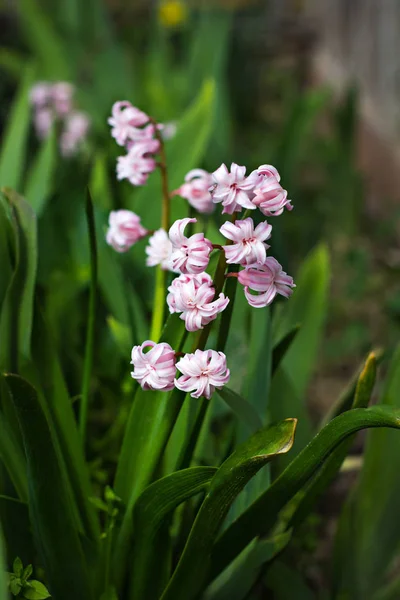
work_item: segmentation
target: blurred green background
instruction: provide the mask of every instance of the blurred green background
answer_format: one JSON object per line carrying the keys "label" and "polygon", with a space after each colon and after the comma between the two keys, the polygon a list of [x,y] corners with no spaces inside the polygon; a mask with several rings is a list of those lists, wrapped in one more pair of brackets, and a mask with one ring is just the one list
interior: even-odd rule
{"label": "blurred green background", "polygon": [[[82,374],[81,361],[89,280],[89,253],[82,204],[88,181],[93,195],[99,238],[103,238],[109,210],[125,206],[142,215],[148,228],[159,227],[160,202],[157,174],[144,189],[134,189],[127,182],[117,183],[114,164],[119,151],[109,134],[107,119],[115,100],[129,100],[161,122],[177,122],[178,135],[167,143],[172,190],[180,185],[187,170],[198,166],[213,172],[222,162],[244,164],[249,171],[266,162],[276,166],[296,210],[274,223],[273,252],[289,273],[296,274],[306,255],[322,242],[330,249],[331,272],[322,259],[323,276],[330,280],[329,303],[320,322],[326,318],[326,333],[318,349],[313,349],[317,361],[303,379],[312,423],[316,423],[337,397],[371,347],[383,347],[390,357],[400,333],[400,300],[398,234],[399,211],[391,197],[391,188],[372,175],[361,159],[379,141],[394,158],[384,132],[361,136],[370,124],[362,108],[366,91],[351,74],[340,87],[325,62],[317,60],[324,45],[324,29],[307,3],[262,1],[176,1],[21,0],[0,3],[0,129],[2,137],[0,160],[0,184],[26,196],[38,216],[38,296],[54,338],[71,397],[78,393]],[[91,465],[99,485],[105,483],[119,447],[113,445],[126,415],[113,386],[116,378],[123,379],[127,398],[132,387],[126,367],[130,347],[146,338],[152,298],[152,275],[144,266],[144,244],[139,244],[134,253],[117,258],[107,246],[99,244],[101,297],[98,351],[95,358],[95,408],[90,420],[93,431],[108,432],[106,440],[95,434],[90,448],[108,447],[105,462]],[[35,138],[28,94],[36,81],[70,81],[76,88],[76,102],[91,117],[92,127],[82,152],[68,160],[59,156],[54,133],[42,144]],[[324,584],[321,565],[327,552],[321,543],[315,552],[313,532],[321,525],[317,518],[302,542],[310,551],[307,575],[317,587]],[[248,352],[240,326],[230,340],[239,379],[242,356]],[[337,511],[335,498],[321,508],[334,518]],[[182,215],[183,201],[175,199],[172,213]],[[396,183],[395,166],[381,177]],[[211,220],[209,227],[216,236],[216,224]],[[329,518],[325,527],[329,547]],[[258,325],[245,322],[244,330]]]}

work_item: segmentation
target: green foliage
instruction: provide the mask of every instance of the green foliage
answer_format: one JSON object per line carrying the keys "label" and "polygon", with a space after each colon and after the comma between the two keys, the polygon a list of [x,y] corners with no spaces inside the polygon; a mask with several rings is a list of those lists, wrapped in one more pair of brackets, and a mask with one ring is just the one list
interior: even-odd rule
{"label": "green foliage", "polygon": [[44,584],[39,581],[30,579],[33,572],[33,568],[31,564],[24,568],[21,560],[18,556],[13,563],[13,572],[8,573],[9,581],[8,583],[11,594],[20,599],[24,598],[27,600],[44,600],[50,597],[50,594]]}

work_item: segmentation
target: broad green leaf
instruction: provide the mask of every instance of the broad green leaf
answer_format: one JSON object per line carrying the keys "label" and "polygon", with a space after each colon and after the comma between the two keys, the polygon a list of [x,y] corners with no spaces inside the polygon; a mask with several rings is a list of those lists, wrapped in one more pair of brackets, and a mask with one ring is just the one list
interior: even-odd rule
{"label": "broad green leaf", "polygon": [[55,30],[53,24],[44,10],[36,0],[21,0],[18,6],[20,21],[22,25],[25,37],[34,55],[39,61],[41,75],[44,79],[74,81],[70,59],[70,53],[62,38],[58,34]]}
{"label": "broad green leaf", "polygon": [[[306,488],[299,494],[300,498],[294,498],[295,510],[289,521],[289,527],[295,527],[299,525],[309,513],[319,497],[327,488],[339,471],[354,442],[354,436],[350,436],[339,446],[335,450],[327,459]],[[356,386],[352,408],[366,408],[370,401],[376,378],[376,373],[377,361],[374,353],[371,353],[368,357],[364,367],[359,376]]]}
{"label": "broad green leaf", "polygon": [[149,486],[138,499],[133,514],[135,525],[133,576],[131,587],[131,592],[134,598],[158,598],[162,591],[159,587],[161,583],[155,575],[159,570],[159,553],[153,551],[159,547],[157,543],[157,535],[169,516],[177,506],[197,493],[206,490],[217,469],[212,467],[195,467],[173,473],[157,481]]}
{"label": "broad green leaf", "polygon": [[41,214],[52,191],[53,182],[53,178],[57,157],[56,131],[54,128],[47,139],[42,145],[37,154],[36,159],[32,164],[28,174],[24,192],[27,201],[32,207],[37,216]]}
{"label": "broad green leaf", "polygon": [[50,597],[50,595],[46,587],[40,581],[34,580],[30,580],[26,586],[24,586],[22,593],[24,598],[28,600],[44,600]]}
{"label": "broad green leaf", "polygon": [[269,562],[286,547],[290,540],[292,534],[290,530],[282,533],[279,533],[270,538],[253,540],[249,545],[233,562],[226,571],[211,584],[204,594],[204,600],[245,600],[250,590],[259,577],[262,569],[265,564]]}
{"label": "broad green leaf", "polygon": [[336,448],[349,436],[362,429],[369,428],[386,427],[400,429],[400,411],[390,407],[375,407],[354,409],[341,414],[324,427],[294,459],[282,473],[262,495],[221,535],[214,547],[211,561],[213,568],[213,576],[218,575],[250,542],[255,537],[267,534],[276,522],[280,511],[291,499],[309,480]]}
{"label": "broad green leaf", "polygon": [[263,425],[258,413],[252,405],[241,396],[226,386],[218,390],[218,394],[222,399],[231,409],[236,415],[242,423],[244,423],[251,433],[253,433],[259,429],[261,429]]}
{"label": "broad green leaf", "polygon": [[9,595],[8,594],[8,589],[6,571],[6,561],[5,550],[2,531],[0,522],[0,600],[8,600]]}
{"label": "broad green leaf", "polygon": [[279,454],[288,452],[292,446],[296,424],[296,420],[290,419],[265,428],[256,433],[236,450],[220,467],[211,482],[209,490],[200,508],[177,567],[163,595],[161,600],[190,600],[198,597],[205,585],[211,564],[210,559],[213,544],[232,503],[246,484],[262,467]]}
{"label": "broad green leaf", "polygon": [[33,70],[31,66],[27,66],[25,70],[10,114],[7,119],[7,124],[1,148],[0,161],[0,188],[9,187],[19,191],[24,164],[27,139],[29,128],[30,115],[29,92],[31,86],[33,82]]}
{"label": "broad green leaf", "polygon": [[11,221],[9,208],[4,197],[0,194],[0,261],[2,267],[0,270],[0,314],[4,298],[12,276],[12,265],[10,251],[10,242],[13,237],[13,231]]}
{"label": "broad green leaf", "polygon": [[[200,165],[207,146],[212,124],[214,99],[214,83],[206,80],[198,97],[184,115],[179,123],[176,136],[166,144],[169,185],[170,191],[177,189],[183,182],[186,174],[189,170]],[[160,228],[161,216],[161,184],[158,171],[149,180],[148,184],[144,186],[134,194],[133,200],[129,207],[139,214],[146,215],[146,228]],[[181,217],[187,211],[187,202],[177,196],[171,199],[171,222]]]}
{"label": "broad green leaf", "polygon": [[303,264],[295,280],[297,287],[292,297],[285,308],[284,318],[280,322],[278,339],[300,324],[300,329],[283,358],[272,380],[270,402],[271,419],[275,420],[293,416],[299,419],[298,433],[294,447],[296,453],[308,442],[311,436],[311,427],[305,401],[305,395],[317,361],[319,344],[321,340],[328,307],[329,273],[329,259],[327,249],[323,246],[319,246],[309,256]]}
{"label": "broad green leaf", "polygon": [[[369,433],[367,441],[363,465],[358,486],[348,502],[339,524],[339,532],[335,550],[336,555],[335,566],[335,593],[346,592],[356,598],[371,598],[383,583],[386,571],[398,547],[400,535],[400,521],[393,517],[397,511],[400,488],[399,472],[400,464],[400,439],[392,432],[384,430]],[[379,408],[393,411],[400,409],[400,346],[393,356],[382,394]],[[346,561],[352,564],[351,570],[346,566]]]}
{"label": "broad green leaf", "polygon": [[24,380],[16,376],[7,376],[6,380],[11,392],[20,423],[25,448],[28,470],[29,492],[29,507],[36,545],[49,582],[51,593],[60,600],[73,598],[85,600],[92,598],[86,563],[71,509],[67,492],[50,430],[35,390]]}
{"label": "broad green leaf", "polygon": [[12,278],[8,287],[2,308],[0,318],[0,365],[5,369],[16,371],[19,365],[30,359],[30,350],[32,325],[34,293],[37,267],[37,230],[36,217],[28,203],[21,197],[11,190],[4,190],[4,194],[10,205],[13,217],[13,225],[15,240],[15,266]]}

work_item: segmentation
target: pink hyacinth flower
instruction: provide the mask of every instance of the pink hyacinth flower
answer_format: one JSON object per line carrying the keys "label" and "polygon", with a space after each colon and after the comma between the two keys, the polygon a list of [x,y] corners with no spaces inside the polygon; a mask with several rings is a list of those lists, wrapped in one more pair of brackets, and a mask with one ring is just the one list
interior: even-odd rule
{"label": "pink hyacinth flower", "polygon": [[172,243],[172,252],[171,259],[173,268],[183,273],[187,273],[196,274],[204,272],[209,262],[209,255],[213,248],[211,242],[205,238],[203,233],[197,233],[188,238],[184,234],[185,227],[190,223],[196,223],[198,219],[192,218],[184,218],[176,221],[171,227],[169,231],[169,237]]}
{"label": "pink hyacinth flower", "polygon": [[150,267],[160,265],[163,270],[173,271],[171,259],[172,249],[172,244],[165,229],[159,229],[150,237],[148,245],[145,249],[147,256],[146,261],[146,265]]}
{"label": "pink hyacinth flower", "polygon": [[265,221],[254,227],[253,219],[249,217],[243,220],[236,220],[235,223],[225,222],[220,228],[220,232],[234,244],[223,246],[228,264],[233,264],[251,265],[256,263],[263,264],[266,259],[266,250],[270,247],[263,242],[271,237],[272,226]]}
{"label": "pink hyacinth flower", "polygon": [[255,188],[253,200],[254,205],[258,207],[265,216],[278,216],[282,214],[285,207],[289,210],[292,210],[293,206],[292,207],[291,202],[287,197],[287,191],[283,189],[275,177],[265,177],[259,186]]}
{"label": "pink hyacinth flower", "polygon": [[186,329],[191,332],[201,329],[210,322],[217,318],[218,314],[225,309],[229,302],[229,298],[226,298],[222,292],[217,299],[213,300],[215,295],[215,291],[211,277],[207,273],[195,274],[182,274],[174,280],[168,290],[167,302],[169,307],[170,313],[181,313],[180,318],[185,321]]}
{"label": "pink hyacinth flower", "polygon": [[261,175],[266,178],[275,178],[278,182],[280,181],[280,177],[279,173],[275,167],[271,165],[265,164],[258,167],[257,172],[260,176]]}
{"label": "pink hyacinth flower", "polygon": [[185,183],[180,186],[173,194],[177,194],[188,200],[189,204],[195,208],[200,213],[210,214],[215,208],[210,191],[214,181],[212,175],[203,169],[194,169],[189,171],[185,177]]}
{"label": "pink hyacinth flower", "polygon": [[194,354],[187,354],[177,363],[176,367],[183,374],[175,382],[176,387],[181,390],[187,392],[192,392],[191,396],[195,398],[203,397],[210,399],[215,389],[221,388],[229,381],[230,373],[226,363],[226,357],[224,353],[213,350],[196,350]]}
{"label": "pink hyacinth flower", "polygon": [[45,108],[39,108],[35,111],[33,120],[36,133],[39,139],[42,140],[46,139],[49,135],[54,121],[54,115],[52,110],[48,108],[44,107]]}
{"label": "pink hyacinth flower", "polygon": [[73,112],[66,118],[65,129],[61,135],[60,142],[61,153],[65,156],[71,156],[78,150],[79,146],[86,136],[90,125],[90,119],[85,113],[77,111]]}
{"label": "pink hyacinth flower", "polygon": [[174,351],[168,343],[156,343],[147,339],[141,346],[133,346],[131,357],[131,363],[134,367],[134,371],[130,375],[136,379],[144,390],[152,390],[169,391],[174,388],[174,381],[176,370],[175,364],[176,360]]}
{"label": "pink hyacinth flower", "polygon": [[112,115],[108,120],[108,124],[112,126],[111,134],[119,145],[124,146],[129,139],[137,139],[138,133],[137,128],[149,122],[149,118],[150,117],[127,101],[117,101],[112,108]]}
{"label": "pink hyacinth flower", "polygon": [[[281,295],[288,298],[292,295],[295,285],[292,278],[283,271],[282,267],[276,259],[272,257],[267,257],[264,264],[255,266],[249,267],[239,272],[238,277],[239,282],[245,286],[244,291],[247,300],[251,306],[258,308],[267,306],[271,304],[277,294]],[[249,288],[260,293],[257,295],[249,293]]]}
{"label": "pink hyacinth flower", "polygon": [[29,94],[29,98],[32,105],[36,108],[43,108],[48,103],[51,98],[51,85],[46,82],[39,82],[34,84],[30,90]]}
{"label": "pink hyacinth flower", "polygon": [[125,252],[147,234],[147,230],[140,224],[140,217],[131,211],[122,209],[117,211],[112,211],[109,216],[109,227],[106,236],[107,243],[113,247],[118,252]]}
{"label": "pink hyacinth flower", "polygon": [[214,203],[222,202],[223,209],[223,213],[231,214],[236,211],[240,211],[244,208],[251,209],[256,209],[251,200],[254,188],[258,182],[260,177],[256,170],[246,177],[246,167],[232,163],[230,173],[224,163],[212,174],[215,184],[216,184],[212,192],[212,198]]}
{"label": "pink hyacinth flower", "polygon": [[61,81],[56,83],[52,85],[51,92],[51,97],[54,108],[58,116],[65,116],[71,111],[73,107],[72,102],[74,91],[74,86],[70,83]]}
{"label": "pink hyacinth flower", "polygon": [[156,169],[156,162],[152,154],[158,150],[159,144],[157,140],[148,140],[135,143],[126,155],[117,158],[117,180],[127,179],[133,185],[139,186],[145,184],[148,178],[148,175]]}

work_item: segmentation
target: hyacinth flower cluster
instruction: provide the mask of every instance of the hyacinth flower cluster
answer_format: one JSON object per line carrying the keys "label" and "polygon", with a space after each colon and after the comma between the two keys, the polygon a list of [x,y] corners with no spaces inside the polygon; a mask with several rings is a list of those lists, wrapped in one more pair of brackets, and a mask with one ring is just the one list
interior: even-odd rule
{"label": "hyacinth flower cluster", "polygon": [[77,109],[74,101],[75,89],[73,85],[67,82],[60,81],[55,83],[47,82],[38,82],[30,89],[30,101],[34,111],[33,120],[36,133],[40,140],[45,140],[49,135],[54,125],[58,124],[60,128],[59,145],[62,156],[67,157],[75,155],[86,138],[90,127],[90,120],[88,115],[84,112]]}
{"label": "hyacinth flower cluster", "polygon": [[[243,287],[245,296],[250,306],[260,308],[270,305],[278,294],[289,299],[295,286],[292,277],[286,274],[277,260],[268,254],[270,247],[267,242],[272,236],[272,225],[267,219],[255,224],[250,211],[258,210],[266,217],[275,217],[292,208],[287,192],[282,188],[278,171],[271,165],[263,165],[246,176],[246,167],[232,163],[230,169],[224,164],[212,173],[199,169],[190,170],[180,188],[168,194],[167,202],[178,194],[200,213],[210,214],[219,203],[222,207],[222,214],[230,215],[230,219],[223,223],[219,230],[226,240],[226,245],[213,244],[202,232],[187,233],[198,221],[195,217],[178,219],[169,227],[151,231],[144,227],[139,216],[128,210],[113,211],[109,218],[109,226],[106,236],[107,241],[117,252],[125,252],[141,239],[148,237],[146,264],[177,274],[169,284],[166,300],[170,313],[177,313],[189,333],[204,329],[226,309],[230,300],[207,272],[212,252],[221,252],[225,277],[235,277]],[[144,390],[169,391],[175,387],[196,397],[210,398],[214,390],[228,383],[229,375],[225,353],[214,350],[203,350],[199,348],[177,360],[178,354],[167,344],[149,340],[132,349],[133,376]],[[121,180],[121,170],[126,168],[126,178],[137,185],[145,183],[151,171],[158,167],[153,153],[161,152],[162,140],[157,123],[147,115],[127,102],[119,102],[114,105],[109,123],[112,127],[112,135],[119,144],[127,147],[127,156],[118,158],[117,177]],[[229,265],[237,265],[236,270],[229,270]],[[244,208],[247,213],[238,219]],[[176,370],[182,373],[177,379]]]}

